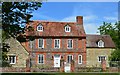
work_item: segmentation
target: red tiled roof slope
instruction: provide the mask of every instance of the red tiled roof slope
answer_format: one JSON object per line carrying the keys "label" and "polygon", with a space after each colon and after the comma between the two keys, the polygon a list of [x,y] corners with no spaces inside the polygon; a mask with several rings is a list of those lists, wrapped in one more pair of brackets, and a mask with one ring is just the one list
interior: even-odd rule
{"label": "red tiled roof slope", "polygon": [[[31,23],[27,24],[27,26],[31,25],[34,29],[34,34],[32,35],[39,36],[59,36],[57,37],[62,36],[67,36],[70,37],[68,36],[76,37],[74,36],[79,37],[85,37],[86,36],[85,33],[84,29],[82,24],[78,22],[57,22],[43,21],[32,21],[34,22],[29,22]],[[37,26],[40,24],[42,24],[43,28],[43,32],[41,32],[37,31]],[[71,32],[65,32],[65,26],[68,25],[71,27]],[[30,34],[27,35],[30,36]]]}

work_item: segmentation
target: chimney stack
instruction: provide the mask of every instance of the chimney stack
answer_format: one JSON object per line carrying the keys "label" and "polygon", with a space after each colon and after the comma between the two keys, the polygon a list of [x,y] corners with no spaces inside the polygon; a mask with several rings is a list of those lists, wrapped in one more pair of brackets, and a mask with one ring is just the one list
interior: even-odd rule
{"label": "chimney stack", "polygon": [[83,16],[77,16],[76,19],[78,25],[83,25]]}

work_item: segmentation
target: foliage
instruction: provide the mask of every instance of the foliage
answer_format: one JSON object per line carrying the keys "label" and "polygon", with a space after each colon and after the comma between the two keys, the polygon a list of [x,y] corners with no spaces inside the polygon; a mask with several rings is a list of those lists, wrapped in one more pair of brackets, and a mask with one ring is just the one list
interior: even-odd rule
{"label": "foliage", "polygon": [[117,22],[114,24],[103,22],[103,25],[98,28],[98,30],[99,30],[101,35],[110,35],[116,46],[116,50],[113,52],[111,58],[110,56],[110,60],[115,61],[120,61],[120,21],[118,22]]}
{"label": "foliage", "polygon": [[[7,66],[7,52],[8,52],[10,47],[9,46],[6,42],[5,44],[5,40],[11,37],[12,37],[16,38],[18,35],[19,34],[24,33],[24,29],[26,28],[24,28],[26,24],[27,23],[29,22],[31,17],[32,17],[31,13],[33,12],[31,11],[37,10],[40,6],[41,8],[41,4],[43,3],[39,2],[1,2],[0,6],[2,6],[2,62],[4,62],[3,65],[6,66]],[[23,24],[23,28],[22,26]]]}
{"label": "foliage", "polygon": [[20,27],[23,26],[28,22],[29,22],[31,17],[32,17],[31,13],[33,12],[31,11],[37,10],[40,6],[41,8],[41,3],[39,2],[2,2],[2,27],[4,31],[5,31],[14,37],[16,37],[18,33],[25,31],[23,30],[25,29]]}

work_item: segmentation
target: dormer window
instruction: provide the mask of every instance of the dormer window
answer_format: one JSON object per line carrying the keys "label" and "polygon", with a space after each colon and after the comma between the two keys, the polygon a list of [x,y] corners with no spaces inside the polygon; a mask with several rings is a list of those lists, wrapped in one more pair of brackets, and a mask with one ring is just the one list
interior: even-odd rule
{"label": "dormer window", "polygon": [[37,26],[37,31],[43,31],[43,26],[41,24]]}
{"label": "dormer window", "polygon": [[71,31],[71,27],[67,25],[66,27],[65,25],[65,32],[70,32]]}
{"label": "dormer window", "polygon": [[101,40],[99,40],[98,43],[98,47],[104,47],[104,42]]}

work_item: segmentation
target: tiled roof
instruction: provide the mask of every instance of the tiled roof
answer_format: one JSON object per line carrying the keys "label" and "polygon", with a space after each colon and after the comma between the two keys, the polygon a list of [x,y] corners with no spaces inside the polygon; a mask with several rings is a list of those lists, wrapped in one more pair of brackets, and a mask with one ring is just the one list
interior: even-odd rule
{"label": "tiled roof", "polygon": [[[60,37],[61,36],[68,37],[72,36],[70,37],[85,37],[85,35],[86,37],[85,32],[83,27],[84,26],[76,22],[54,22],[46,21],[42,21],[36,20],[38,21],[33,21],[28,24],[27,25],[27,26],[31,25],[34,29],[34,31],[32,32],[26,32],[28,37],[29,36],[31,35],[34,36],[56,36]],[[37,26],[40,24],[42,24],[43,28],[43,32],[41,32],[37,31]],[[71,27],[71,32],[65,32],[65,26],[68,25]]]}
{"label": "tiled roof", "polygon": [[87,34],[86,37],[87,43],[86,47],[98,47],[97,43],[100,39],[101,40],[104,42],[104,47],[107,48],[115,48],[115,46],[114,42],[113,42],[111,37],[108,35],[93,35]]}

